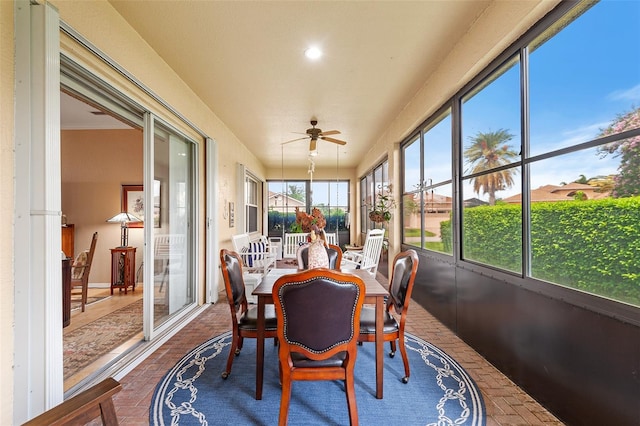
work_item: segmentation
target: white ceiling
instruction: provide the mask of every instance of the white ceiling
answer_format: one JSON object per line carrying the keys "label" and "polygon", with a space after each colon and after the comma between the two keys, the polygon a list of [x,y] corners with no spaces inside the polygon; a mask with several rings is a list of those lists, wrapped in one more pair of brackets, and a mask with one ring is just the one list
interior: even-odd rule
{"label": "white ceiling", "polygon": [[[349,142],[340,151],[340,164],[354,168],[379,136],[397,116],[488,5],[490,1],[242,1],[154,1],[110,0],[111,4],[184,81],[189,85],[237,137],[268,167],[279,167],[281,157],[281,143],[301,136],[293,132],[305,132],[313,116],[321,129],[342,131],[334,137]],[[336,145],[318,142],[317,166],[334,166]],[[305,140],[288,144],[287,155],[306,159],[308,144]],[[318,62],[309,62],[302,53],[312,44],[324,50],[324,56]]]}
{"label": "white ceiling", "polygon": [[123,122],[109,115],[102,110],[81,101],[62,91],[60,100],[61,106],[61,130],[76,130],[99,129],[130,129],[131,127]]}

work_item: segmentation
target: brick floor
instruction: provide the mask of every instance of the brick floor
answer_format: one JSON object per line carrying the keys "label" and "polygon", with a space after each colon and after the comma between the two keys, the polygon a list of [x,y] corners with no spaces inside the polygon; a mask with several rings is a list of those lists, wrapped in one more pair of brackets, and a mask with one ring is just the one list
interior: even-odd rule
{"label": "brick floor", "polygon": [[[562,425],[562,423],[461,340],[420,306],[416,303],[411,304],[405,330],[439,347],[452,357],[467,371],[477,384],[484,399],[487,415],[486,426],[505,425]],[[118,418],[121,425],[147,425],[149,421],[149,408],[155,387],[163,375],[189,350],[206,340],[231,328],[229,310],[224,294],[221,294],[219,303],[208,308],[195,320],[161,347],[129,374],[122,379],[123,390],[116,395],[114,399]]]}

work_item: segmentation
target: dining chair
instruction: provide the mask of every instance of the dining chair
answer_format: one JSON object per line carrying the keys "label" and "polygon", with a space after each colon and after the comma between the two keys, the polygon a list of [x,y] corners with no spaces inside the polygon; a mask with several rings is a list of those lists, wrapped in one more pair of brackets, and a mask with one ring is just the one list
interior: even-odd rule
{"label": "dining chair", "polygon": [[[223,248],[220,252],[220,260],[224,284],[231,313],[232,327],[232,342],[225,370],[222,374],[222,378],[225,379],[230,375],[234,357],[240,354],[243,344],[243,338],[257,338],[257,306],[249,307],[246,296],[245,288],[242,269],[242,261],[239,255],[235,252]],[[265,306],[265,337],[277,338],[277,328],[275,311],[272,305]]]}
{"label": "dining chair", "polygon": [[[344,380],[350,425],[358,425],[358,420],[354,380],[354,369],[357,353],[357,340],[359,333],[359,319],[366,292],[365,284],[360,277],[323,268],[318,268],[282,276],[276,280],[272,290],[278,325],[279,360],[282,391],[279,415],[279,426],[287,425],[291,393],[292,381],[333,380]],[[307,395],[313,399],[318,395]]]}
{"label": "dining chair", "polygon": [[93,258],[98,238],[98,232],[95,232],[92,237],[90,248],[79,253],[76,257],[72,266],[71,277],[71,288],[72,290],[79,287],[81,288],[81,311],[85,313],[85,305],[87,304],[88,294],[88,282]]}
{"label": "dining chair", "polygon": [[[342,251],[338,245],[328,244],[328,248],[327,246],[326,249],[329,261],[329,269],[339,270],[341,265],[342,259]],[[308,251],[309,245],[307,244],[299,247],[296,254],[299,269],[308,269]]]}
{"label": "dining chair", "polygon": [[384,240],[385,229],[370,229],[367,233],[365,241],[362,250],[348,250],[343,253],[342,260],[342,268],[354,268],[368,270],[372,275],[376,275]]}
{"label": "dining chair", "polygon": [[[386,303],[383,328],[384,340],[390,342],[391,348],[390,357],[394,357],[396,350],[396,339],[404,362],[405,375],[402,379],[402,383],[408,383],[410,372],[408,359],[405,344],[404,332],[407,314],[419,261],[418,255],[415,250],[411,249],[395,255],[389,290],[389,296]],[[375,308],[366,306],[362,310],[360,321],[360,332],[358,342],[375,342]],[[400,323],[391,313],[392,307],[400,317]]]}

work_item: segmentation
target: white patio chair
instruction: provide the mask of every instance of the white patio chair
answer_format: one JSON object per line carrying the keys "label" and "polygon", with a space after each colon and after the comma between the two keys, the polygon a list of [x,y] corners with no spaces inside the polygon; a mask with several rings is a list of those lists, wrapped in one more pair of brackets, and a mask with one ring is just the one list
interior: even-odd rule
{"label": "white patio chair", "polygon": [[354,268],[366,270],[375,276],[376,275],[384,240],[385,229],[369,229],[362,250],[348,250],[343,253],[341,268]]}

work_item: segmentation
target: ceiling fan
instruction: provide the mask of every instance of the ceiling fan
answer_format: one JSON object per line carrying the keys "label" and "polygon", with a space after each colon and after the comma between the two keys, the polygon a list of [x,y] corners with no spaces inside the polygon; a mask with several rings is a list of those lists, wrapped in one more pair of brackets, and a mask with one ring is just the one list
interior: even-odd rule
{"label": "ceiling fan", "polygon": [[317,143],[318,139],[324,140],[333,143],[340,145],[346,145],[345,141],[333,138],[327,136],[340,134],[340,131],[337,130],[323,131],[319,128],[314,127],[317,125],[317,120],[313,119],[309,122],[313,126],[305,131],[307,136],[300,138],[295,139],[282,143],[282,145],[301,140],[310,139],[309,152],[315,152],[317,148]]}

